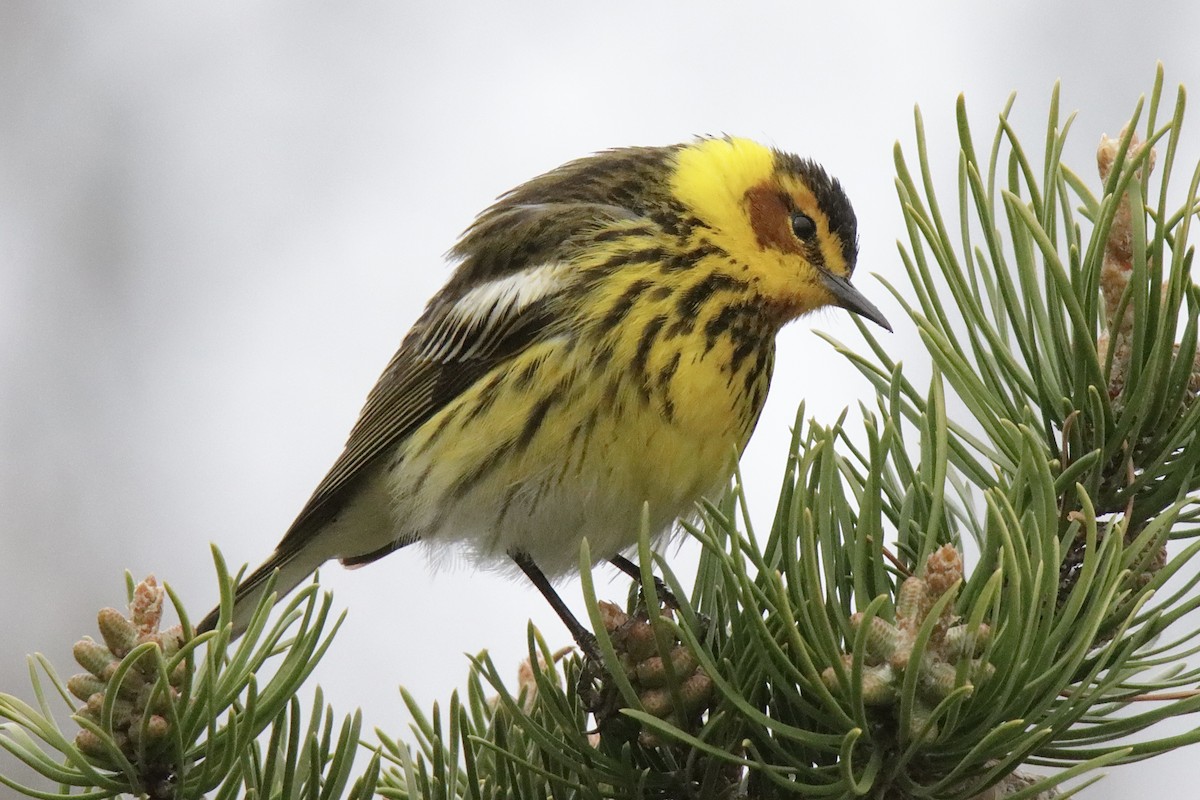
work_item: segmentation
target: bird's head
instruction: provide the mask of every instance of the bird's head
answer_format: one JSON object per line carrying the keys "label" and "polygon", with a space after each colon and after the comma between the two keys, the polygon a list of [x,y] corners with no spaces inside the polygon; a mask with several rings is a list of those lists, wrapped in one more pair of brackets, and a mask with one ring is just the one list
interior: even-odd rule
{"label": "bird's head", "polygon": [[716,246],[722,249],[753,284],[757,293],[783,321],[828,305],[840,306],[891,330],[884,315],[850,283],[857,256],[857,224],[854,211],[840,184],[814,162],[740,138],[701,139],[676,151],[671,194],[702,222]]}

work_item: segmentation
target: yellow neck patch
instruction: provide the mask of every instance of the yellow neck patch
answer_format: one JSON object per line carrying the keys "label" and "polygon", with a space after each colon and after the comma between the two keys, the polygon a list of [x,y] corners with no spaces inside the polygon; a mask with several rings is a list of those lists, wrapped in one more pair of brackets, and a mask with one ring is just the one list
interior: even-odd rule
{"label": "yellow neck patch", "polygon": [[671,179],[672,193],[709,226],[726,230],[746,223],[745,196],[749,189],[762,183],[772,176],[775,168],[773,151],[751,140],[742,138],[721,138],[701,140],[679,151],[676,157],[676,168]]}

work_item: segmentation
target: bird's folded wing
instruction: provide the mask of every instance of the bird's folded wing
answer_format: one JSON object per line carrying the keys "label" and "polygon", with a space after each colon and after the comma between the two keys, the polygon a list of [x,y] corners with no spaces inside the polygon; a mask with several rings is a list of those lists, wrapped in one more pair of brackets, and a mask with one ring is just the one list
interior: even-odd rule
{"label": "bird's folded wing", "polygon": [[[589,234],[618,220],[631,220],[629,212],[610,206],[570,204],[514,208],[510,213],[521,216],[519,222],[511,219],[503,250],[510,257],[499,263],[485,236],[493,231],[476,226],[454,252],[464,258],[454,277],[431,301],[371,392],[344,450],[279,544],[279,551],[298,547],[336,515],[370,465],[480,379],[553,331],[562,318],[561,300],[580,276],[571,263],[572,251],[585,246]],[[474,281],[462,281],[464,274],[472,274]]]}

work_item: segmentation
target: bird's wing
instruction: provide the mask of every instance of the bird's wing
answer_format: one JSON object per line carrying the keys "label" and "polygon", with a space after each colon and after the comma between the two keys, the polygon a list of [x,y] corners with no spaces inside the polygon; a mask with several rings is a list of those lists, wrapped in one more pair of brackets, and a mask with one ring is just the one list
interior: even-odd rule
{"label": "bird's wing", "polygon": [[[570,258],[587,244],[579,240],[611,223],[631,220],[628,212],[613,206],[574,204],[559,209],[551,205],[519,208],[520,224],[514,227],[538,238],[527,242],[505,238],[503,260],[481,240],[473,250],[457,249],[464,259],[447,285],[432,299],[371,392],[344,450],[276,548],[279,554],[298,549],[337,514],[353,494],[359,481],[376,461],[474,383],[561,324],[561,300],[580,276]],[[463,274],[472,274],[473,281],[462,281]]]}

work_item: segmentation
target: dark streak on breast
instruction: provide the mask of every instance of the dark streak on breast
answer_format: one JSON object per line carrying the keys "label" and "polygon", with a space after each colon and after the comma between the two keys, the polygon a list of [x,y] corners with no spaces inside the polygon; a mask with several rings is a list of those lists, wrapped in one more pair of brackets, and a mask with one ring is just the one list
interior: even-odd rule
{"label": "dark streak on breast", "polygon": [[600,330],[605,332],[613,329],[623,320],[632,308],[640,295],[652,286],[652,282],[648,279],[639,279],[632,282],[619,297],[600,322]]}
{"label": "dark streak on breast", "polygon": [[634,370],[638,376],[638,388],[644,400],[648,400],[650,396],[650,386],[651,380],[647,370],[650,352],[654,342],[667,320],[666,315],[658,315],[649,321],[643,329],[634,356],[633,364]]}

